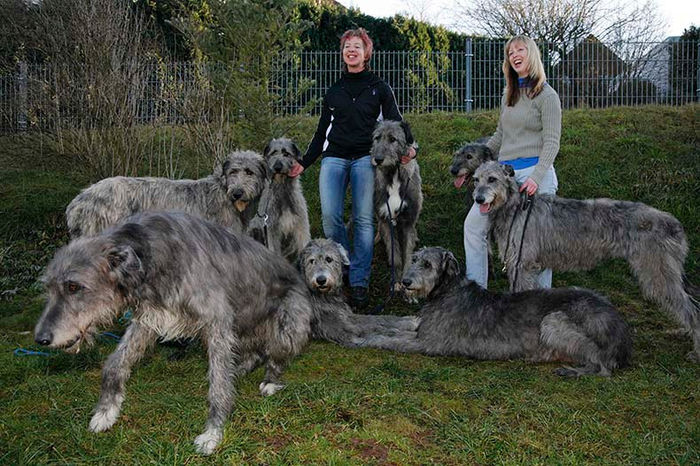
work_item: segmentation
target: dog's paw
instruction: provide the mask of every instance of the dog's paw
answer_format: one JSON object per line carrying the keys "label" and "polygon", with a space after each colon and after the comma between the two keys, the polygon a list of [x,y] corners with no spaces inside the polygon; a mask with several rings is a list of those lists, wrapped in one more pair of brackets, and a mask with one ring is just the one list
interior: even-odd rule
{"label": "dog's paw", "polygon": [[222,429],[207,429],[205,432],[196,437],[194,441],[195,447],[197,452],[204,455],[208,455],[212,454],[222,440],[223,434]]}
{"label": "dog's paw", "polygon": [[263,382],[259,385],[259,389],[262,396],[269,396],[273,395],[284,388],[286,385],[267,382]]}
{"label": "dog's paw", "polygon": [[92,432],[102,432],[111,428],[117,420],[119,413],[119,408],[115,406],[109,408],[96,411],[91,420],[89,426],[89,430]]}
{"label": "dog's paw", "polygon": [[700,354],[695,351],[691,351],[686,355],[686,359],[691,362],[696,363],[700,363]]}
{"label": "dog's paw", "polygon": [[563,377],[577,377],[581,374],[578,373],[580,372],[575,369],[567,366],[563,366],[558,368],[553,371],[554,374]]}

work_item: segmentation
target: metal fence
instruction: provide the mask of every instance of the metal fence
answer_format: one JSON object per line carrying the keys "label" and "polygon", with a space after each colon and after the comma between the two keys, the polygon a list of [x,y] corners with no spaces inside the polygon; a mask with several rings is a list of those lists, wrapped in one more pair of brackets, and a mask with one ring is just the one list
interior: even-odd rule
{"label": "metal fence", "polygon": [[[584,108],[649,104],[681,105],[697,101],[700,85],[699,42],[683,42],[673,38],[657,43],[604,44],[590,37],[569,50],[562,50],[551,44],[540,44],[549,84],[559,93],[564,108]],[[504,40],[466,40],[464,50],[447,52],[375,51],[371,63],[372,69],[392,87],[402,112],[467,111],[494,109],[499,107],[504,83],[501,70]],[[0,76],[0,131],[8,132],[47,128],[54,117],[86,114],[80,106],[87,99],[71,99],[72,109],[61,108],[57,91],[50,91],[55,71],[51,66],[20,64],[16,72]],[[320,98],[340,75],[341,57],[337,51],[306,51],[275,64],[275,76],[270,77],[270,91],[280,97],[273,102],[275,113],[282,115],[296,114],[303,111],[314,113],[320,109]],[[187,90],[201,85],[202,65],[192,63],[144,64],[143,81],[134,86],[136,123],[177,123],[183,118],[177,102],[185,97]]]}

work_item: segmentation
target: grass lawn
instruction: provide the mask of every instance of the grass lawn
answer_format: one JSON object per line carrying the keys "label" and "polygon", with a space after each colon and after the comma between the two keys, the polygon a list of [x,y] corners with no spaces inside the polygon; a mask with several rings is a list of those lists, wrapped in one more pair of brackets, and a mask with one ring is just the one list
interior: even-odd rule
{"label": "grass lawn", "polygon": [[[192,441],[202,430],[207,414],[207,366],[204,351],[195,345],[182,354],[162,344],[133,370],[119,422],[107,433],[93,434],[86,429],[99,393],[101,363],[117,344],[110,337],[99,338],[96,345],[74,356],[52,351],[49,356],[15,354],[16,348],[36,349],[31,332],[44,303],[37,279],[57,248],[67,242],[63,211],[69,200],[92,181],[70,157],[55,154],[46,140],[34,134],[0,138],[0,436],[0,464],[97,463],[120,464],[328,464],[404,464],[579,463],[700,464],[700,366],[685,359],[693,344],[667,315],[641,296],[637,283],[624,261],[610,261],[587,273],[554,273],[554,286],[584,286],[607,294],[632,327],[635,352],[632,367],[608,378],[561,379],[551,373],[557,364],[530,364],[523,361],[487,362],[456,358],[404,355],[370,349],[347,349],[314,340],[286,371],[286,389],[264,400],[256,390],[262,376],[261,368],[240,380],[235,407],[219,450],[209,459],[196,455]],[[700,286],[700,105],[675,108],[661,106],[565,111],[560,156],[556,159],[560,196],[577,198],[600,197],[640,201],[675,215],[683,224],[691,247],[685,268],[690,282]],[[418,228],[420,246],[447,246],[463,262],[462,225],[466,213],[463,194],[455,190],[448,170],[452,152],[462,143],[493,132],[497,117],[496,112],[467,114],[407,115],[421,148],[420,157],[425,204]],[[317,163],[302,176],[314,237],[321,236]],[[371,290],[374,305],[387,294],[389,276],[383,247],[376,247]],[[311,117],[290,120],[290,135],[304,149],[317,122]],[[206,176],[208,164],[182,160],[186,177]],[[418,312],[419,306],[392,301],[385,312],[404,315]],[[489,285],[501,291],[508,287],[501,273]],[[125,324],[116,322],[110,332],[121,334]]]}

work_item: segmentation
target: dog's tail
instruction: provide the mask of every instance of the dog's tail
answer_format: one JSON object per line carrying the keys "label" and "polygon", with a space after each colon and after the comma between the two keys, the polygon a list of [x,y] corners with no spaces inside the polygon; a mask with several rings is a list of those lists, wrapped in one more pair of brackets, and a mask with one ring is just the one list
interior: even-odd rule
{"label": "dog's tail", "polygon": [[364,347],[369,347],[388,350],[405,353],[425,353],[425,348],[423,342],[417,338],[417,332],[411,331],[404,331],[391,336],[376,334],[369,335],[359,342],[357,346]]}

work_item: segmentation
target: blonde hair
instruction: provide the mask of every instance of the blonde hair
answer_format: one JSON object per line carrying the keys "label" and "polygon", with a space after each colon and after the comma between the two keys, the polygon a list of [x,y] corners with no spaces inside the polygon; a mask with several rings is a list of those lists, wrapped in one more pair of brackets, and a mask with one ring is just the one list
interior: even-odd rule
{"label": "blonde hair", "polygon": [[524,44],[528,52],[528,77],[533,85],[526,92],[530,98],[534,98],[541,92],[546,81],[546,76],[539,49],[536,43],[530,37],[523,35],[517,35],[507,41],[504,48],[504,59],[502,68],[506,81],[505,93],[506,97],[506,103],[509,107],[516,104],[520,96],[520,91],[517,72],[512,67],[509,60],[509,49],[512,44],[518,42]]}

